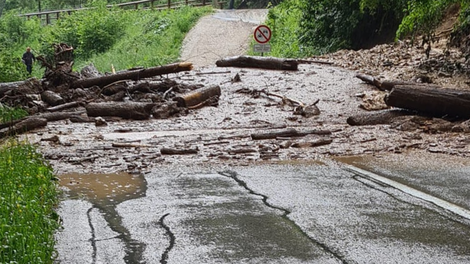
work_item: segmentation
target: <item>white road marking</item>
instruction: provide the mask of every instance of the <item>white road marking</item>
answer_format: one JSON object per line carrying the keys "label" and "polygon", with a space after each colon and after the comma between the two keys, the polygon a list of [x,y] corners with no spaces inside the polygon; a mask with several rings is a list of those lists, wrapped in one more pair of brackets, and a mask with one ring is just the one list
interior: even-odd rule
{"label": "white road marking", "polygon": [[451,212],[467,219],[470,219],[470,210],[464,208],[450,202],[444,200],[423,192],[415,189],[411,187],[392,180],[368,171],[355,167],[356,166],[347,165],[344,169],[365,178],[382,183],[399,190],[405,193],[415,197],[432,203],[442,208]]}

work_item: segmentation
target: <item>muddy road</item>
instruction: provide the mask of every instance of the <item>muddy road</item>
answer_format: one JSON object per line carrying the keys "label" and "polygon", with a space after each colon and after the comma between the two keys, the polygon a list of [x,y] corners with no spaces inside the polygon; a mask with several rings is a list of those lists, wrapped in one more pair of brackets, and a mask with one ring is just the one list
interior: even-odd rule
{"label": "muddy road", "polygon": [[[65,195],[58,209],[65,227],[57,234],[58,263],[398,263],[468,263],[470,259],[468,204],[469,194],[465,187],[470,170],[466,157],[470,154],[470,136],[462,132],[445,132],[429,129],[435,120],[431,119],[413,126],[408,123],[366,126],[349,126],[346,121],[349,116],[365,112],[360,106],[376,89],[355,78],[355,72],[324,64],[301,64],[298,71],[281,71],[214,67],[209,61],[230,55],[210,46],[212,53],[195,49],[195,53],[205,54],[194,70],[155,78],[156,80],[168,78],[184,84],[220,85],[222,92],[217,106],[190,110],[184,115],[141,121],[109,119],[106,126],[97,126],[93,123],[72,123],[66,120],[47,123],[47,127],[25,135],[30,142],[36,144],[58,174]],[[347,169],[350,165],[381,175],[418,191],[409,193],[371,176]],[[287,98],[309,105],[316,103],[321,113],[308,117],[298,115]],[[269,139],[253,139],[252,134],[279,132],[294,128],[299,132],[319,131],[298,137],[282,136]],[[231,18],[231,13],[220,22],[234,28],[250,30],[257,24]],[[415,194],[422,191],[449,204],[439,204]],[[163,148],[184,151],[188,154],[162,154]],[[196,61],[198,57],[189,52],[186,58]],[[284,97],[269,96],[266,91]],[[216,58],[208,58],[209,54],[217,54]],[[196,42],[204,41],[193,36]]]}

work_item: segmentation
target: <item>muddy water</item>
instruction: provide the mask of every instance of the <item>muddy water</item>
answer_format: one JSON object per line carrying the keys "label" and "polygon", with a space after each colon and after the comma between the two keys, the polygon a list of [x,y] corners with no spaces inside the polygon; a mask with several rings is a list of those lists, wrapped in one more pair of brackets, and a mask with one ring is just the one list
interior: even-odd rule
{"label": "muddy water", "polygon": [[90,227],[92,231],[93,263],[96,263],[97,248],[95,238],[94,229],[90,216],[92,210],[97,209],[100,211],[110,228],[119,234],[118,238],[125,244],[126,251],[124,259],[126,263],[141,263],[142,259],[142,255],[145,249],[145,244],[133,239],[129,231],[122,223],[122,218],[118,213],[116,209],[117,205],[125,201],[146,196],[147,183],[143,175],[133,175],[125,173],[107,174],[84,174],[73,173],[69,174],[60,175],[60,186],[65,189],[65,193],[68,199],[85,199],[94,205],[87,211]]}

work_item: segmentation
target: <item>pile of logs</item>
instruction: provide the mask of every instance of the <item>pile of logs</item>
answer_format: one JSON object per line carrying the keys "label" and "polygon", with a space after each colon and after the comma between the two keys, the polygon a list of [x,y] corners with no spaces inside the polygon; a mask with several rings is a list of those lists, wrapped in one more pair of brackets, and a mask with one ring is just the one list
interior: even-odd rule
{"label": "pile of logs", "polygon": [[399,81],[389,81],[391,80],[381,81],[375,77],[363,74],[357,74],[356,77],[369,84],[371,84],[383,91],[387,91],[384,101],[387,105],[393,109],[383,111],[373,112],[352,116],[347,119],[348,124],[353,125],[361,125],[390,124],[396,117],[411,115],[418,115],[433,118],[445,118],[451,120],[465,120],[470,118],[470,91],[459,89],[444,88],[426,83],[409,82]]}
{"label": "pile of logs", "polygon": [[20,120],[0,124],[0,138],[10,135],[27,131],[47,125],[47,121],[65,119],[69,119],[74,122],[94,122],[96,117],[115,117],[140,120],[151,118],[167,118],[172,115],[186,114],[189,109],[194,109],[206,106],[217,106],[221,91],[219,86],[204,87],[200,85],[190,85],[178,83],[174,80],[152,77],[192,70],[192,64],[187,62],[171,64],[143,69],[132,69],[105,75],[100,74],[93,65],[88,65],[79,73],[72,71],[73,61],[73,48],[63,43],[53,45],[54,55],[49,57],[39,56],[37,58],[45,69],[44,79],[38,80],[34,78],[18,82],[0,84],[0,105],[21,107],[29,112],[30,116]]}

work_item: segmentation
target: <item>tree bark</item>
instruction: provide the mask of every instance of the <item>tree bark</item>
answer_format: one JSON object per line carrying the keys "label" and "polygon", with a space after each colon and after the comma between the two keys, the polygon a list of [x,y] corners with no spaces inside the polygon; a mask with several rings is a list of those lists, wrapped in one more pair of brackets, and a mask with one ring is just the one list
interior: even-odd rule
{"label": "tree bark", "polygon": [[166,148],[162,148],[160,151],[162,155],[180,155],[193,154],[197,154],[198,152],[198,150],[196,149],[178,149]]}
{"label": "tree bark", "polygon": [[6,128],[0,129],[0,138],[5,138],[3,137],[11,136],[29,131],[33,130],[37,128],[44,127],[47,125],[47,120],[43,118],[31,117],[23,120],[17,123],[10,127]]}
{"label": "tree bark", "polygon": [[390,124],[394,118],[411,114],[410,112],[403,110],[383,110],[385,111],[370,112],[348,117],[347,119],[347,123],[352,126],[370,125],[385,124]]}
{"label": "tree bark", "polygon": [[41,99],[45,102],[51,106],[55,106],[60,105],[65,103],[65,100],[58,94],[52,91],[48,90],[47,90],[41,93]]}
{"label": "tree bark", "polygon": [[298,64],[297,60],[289,59],[282,59],[270,57],[246,56],[238,56],[222,59],[215,62],[218,67],[230,67],[253,68],[257,68],[279,70],[294,70],[294,71],[298,70]]}
{"label": "tree bark", "polygon": [[71,102],[62,104],[52,107],[47,108],[46,110],[50,112],[52,112],[61,111],[66,109],[80,106],[81,102],[74,101],[76,102]]}
{"label": "tree bark", "polygon": [[111,75],[91,78],[78,80],[72,83],[71,86],[73,88],[97,86],[102,87],[118,81],[127,79],[132,80],[139,80],[145,78],[172,73],[175,73],[185,71],[190,71],[192,68],[192,63],[184,62],[186,63],[176,63],[163,66],[156,67],[144,69],[126,71],[119,73]]}
{"label": "tree bark", "polygon": [[156,105],[153,103],[125,102],[110,102],[108,103],[89,103],[86,107],[87,115],[92,117],[105,116],[113,116],[120,117],[126,119],[130,119],[141,120],[150,118],[152,108]]}
{"label": "tree bark", "polygon": [[177,103],[178,108],[179,107],[185,107],[189,108],[197,106],[205,102],[209,99],[215,97],[220,97],[221,93],[221,91],[220,86],[216,85],[212,85],[214,86],[204,87],[196,90],[190,93],[180,96],[174,98],[174,99]]}
{"label": "tree bark", "polygon": [[255,133],[250,135],[253,140],[272,139],[280,137],[299,137],[304,136],[310,134],[326,135],[330,135],[332,131],[324,130],[312,130],[301,132],[300,132],[293,128],[287,128],[287,129],[265,133]]}
{"label": "tree bark", "polygon": [[411,85],[396,85],[385,99],[386,104],[390,106],[412,110],[425,114],[437,117],[447,116],[452,117],[470,117],[470,92],[462,90]]}

